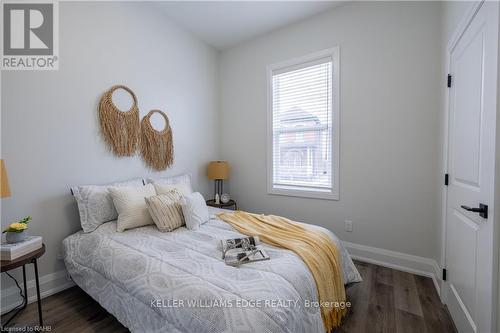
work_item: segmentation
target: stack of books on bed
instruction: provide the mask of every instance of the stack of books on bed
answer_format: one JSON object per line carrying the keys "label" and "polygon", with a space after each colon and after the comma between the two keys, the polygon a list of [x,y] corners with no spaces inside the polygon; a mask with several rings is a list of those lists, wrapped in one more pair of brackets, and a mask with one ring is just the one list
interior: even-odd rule
{"label": "stack of books on bed", "polygon": [[24,241],[16,243],[8,244],[10,243],[2,243],[0,247],[1,256],[1,260],[14,260],[25,255],[42,247],[42,236],[28,236]]}
{"label": "stack of books on bed", "polygon": [[226,264],[232,266],[238,266],[242,264],[270,259],[269,255],[262,249],[261,250],[258,246],[260,243],[258,236],[250,236],[250,237],[231,239],[221,240],[222,255],[222,259],[224,259]]}

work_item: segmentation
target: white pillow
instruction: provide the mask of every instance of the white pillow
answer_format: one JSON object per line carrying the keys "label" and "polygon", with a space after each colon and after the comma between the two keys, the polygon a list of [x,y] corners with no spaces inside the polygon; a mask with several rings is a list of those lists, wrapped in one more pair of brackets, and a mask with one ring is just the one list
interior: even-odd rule
{"label": "white pillow", "polygon": [[181,206],[185,221],[187,229],[194,230],[198,229],[202,223],[208,222],[210,218],[207,206],[204,198],[199,192],[195,192],[190,195],[184,196],[184,198],[179,202]]}
{"label": "white pillow", "polygon": [[146,197],[150,197],[156,195],[154,185],[148,184],[142,187],[110,187],[109,191],[113,199],[113,202],[118,213],[117,226],[117,231],[121,232],[125,230],[152,224],[154,223],[148,210],[145,200]]}
{"label": "white pillow", "polygon": [[189,189],[189,193],[193,193],[193,190],[191,182],[191,176],[188,174],[181,174],[183,175],[179,175],[170,177],[156,178],[154,179],[150,178],[144,179],[144,184],[149,184],[147,183],[163,185],[181,184],[185,184]]}
{"label": "white pillow", "polygon": [[182,183],[176,184],[163,184],[153,183],[154,187],[158,195],[167,194],[173,190],[177,190],[180,194],[184,196],[192,194],[191,187],[187,184]]}
{"label": "white pillow", "polygon": [[89,185],[72,187],[71,190],[77,202],[82,230],[86,233],[93,231],[102,224],[117,219],[118,215],[113,203],[113,200],[108,190],[111,186],[120,187],[142,187],[144,182],[140,179],[131,180],[117,183],[102,185]]}

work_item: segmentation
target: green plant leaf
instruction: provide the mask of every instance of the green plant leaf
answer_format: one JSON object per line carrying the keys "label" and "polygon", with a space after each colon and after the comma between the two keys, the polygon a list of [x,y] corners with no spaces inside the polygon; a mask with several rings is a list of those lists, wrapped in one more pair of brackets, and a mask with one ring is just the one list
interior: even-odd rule
{"label": "green plant leaf", "polygon": [[19,221],[19,223],[28,224],[32,219],[32,217],[30,216],[28,216],[24,218]]}

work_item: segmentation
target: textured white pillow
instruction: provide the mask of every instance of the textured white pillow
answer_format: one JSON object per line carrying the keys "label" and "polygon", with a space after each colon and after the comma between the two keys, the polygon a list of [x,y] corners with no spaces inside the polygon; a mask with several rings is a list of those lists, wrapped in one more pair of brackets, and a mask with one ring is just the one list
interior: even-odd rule
{"label": "textured white pillow", "polygon": [[125,230],[152,224],[154,223],[148,210],[145,200],[145,198],[156,195],[154,185],[148,184],[142,187],[110,187],[109,191],[113,199],[113,202],[118,213],[117,226],[117,231],[121,232]]}
{"label": "textured white pillow", "polygon": [[111,186],[118,187],[142,187],[144,182],[140,179],[131,180],[117,183],[102,185],[94,185],[76,186],[71,188],[73,195],[77,202],[82,229],[86,233],[93,231],[102,224],[117,219],[118,215],[113,203],[113,200],[108,190]]}
{"label": "textured white pillow", "polygon": [[186,225],[187,228],[191,230],[195,230],[199,228],[202,223],[208,222],[210,218],[207,206],[204,198],[199,192],[195,192],[190,195],[185,196],[180,202]]}
{"label": "textured white pillow", "polygon": [[154,183],[154,187],[158,195],[164,194],[168,194],[170,192],[174,190],[177,190],[180,194],[184,196],[189,195],[192,193],[191,189],[189,185],[184,183],[172,184],[164,184]]}

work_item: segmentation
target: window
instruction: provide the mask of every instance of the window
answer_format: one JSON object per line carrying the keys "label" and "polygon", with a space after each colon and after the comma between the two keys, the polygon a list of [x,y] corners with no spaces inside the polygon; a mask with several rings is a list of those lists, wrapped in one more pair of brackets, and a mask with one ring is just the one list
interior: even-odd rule
{"label": "window", "polygon": [[269,126],[268,159],[268,193],[275,194],[339,200],[339,92],[339,66],[338,47],[311,55],[283,63],[269,66],[268,71],[269,96],[268,117]]}

